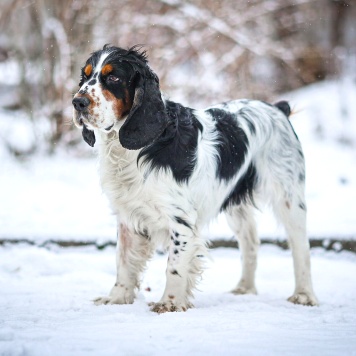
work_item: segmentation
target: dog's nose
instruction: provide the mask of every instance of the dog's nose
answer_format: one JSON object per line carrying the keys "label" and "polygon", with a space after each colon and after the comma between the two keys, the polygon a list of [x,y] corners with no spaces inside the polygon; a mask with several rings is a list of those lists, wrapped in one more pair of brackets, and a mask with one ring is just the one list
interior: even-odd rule
{"label": "dog's nose", "polygon": [[72,100],[72,103],[75,109],[75,110],[79,111],[83,111],[84,110],[89,106],[90,102],[90,100],[88,98],[84,97],[77,97]]}

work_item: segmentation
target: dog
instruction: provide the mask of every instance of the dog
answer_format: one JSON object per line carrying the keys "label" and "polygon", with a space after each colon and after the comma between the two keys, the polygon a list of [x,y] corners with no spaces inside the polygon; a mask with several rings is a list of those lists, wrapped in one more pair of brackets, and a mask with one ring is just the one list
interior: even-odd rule
{"label": "dog", "polygon": [[118,223],[117,278],[109,296],[95,299],[95,304],[132,304],[140,284],[140,275],[158,243],[166,246],[169,254],[166,272],[166,285],[161,301],[151,304],[151,310],[158,313],[184,311],[192,307],[193,291],[202,275],[204,257],[207,253],[206,243],[200,236],[203,227],[221,212],[226,213],[228,223],[238,239],[242,257],[242,275],[232,294],[256,294],[255,279],[256,262],[259,243],[254,220],[254,208],[266,203],[271,205],[277,218],[286,229],[294,260],[295,290],[289,301],[298,304],[313,306],[318,303],[313,290],[311,278],[309,242],[306,235],[306,204],[304,194],[305,177],[304,158],[301,146],[289,120],[290,106],[284,100],[273,105],[257,100],[233,100],[201,110],[195,110],[167,99],[161,94],[158,77],[149,66],[146,52],[137,46],[127,49],[107,45],[93,53],[83,67],[78,91],[73,98],[73,119],[76,126],[81,129],[84,140],[91,146],[98,142],[101,186],[109,201]]}

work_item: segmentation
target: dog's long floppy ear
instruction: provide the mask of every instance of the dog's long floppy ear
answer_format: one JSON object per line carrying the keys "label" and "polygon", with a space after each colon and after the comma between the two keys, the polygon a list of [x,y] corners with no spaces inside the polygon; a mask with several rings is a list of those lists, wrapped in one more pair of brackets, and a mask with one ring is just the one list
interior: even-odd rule
{"label": "dog's long floppy ear", "polygon": [[142,148],[151,144],[162,134],[168,123],[168,119],[159,88],[158,80],[154,77],[144,78],[141,74],[137,73],[139,77],[135,90],[133,105],[125,122],[122,126],[119,132],[119,139],[122,146],[127,149],[132,150],[136,150]]}

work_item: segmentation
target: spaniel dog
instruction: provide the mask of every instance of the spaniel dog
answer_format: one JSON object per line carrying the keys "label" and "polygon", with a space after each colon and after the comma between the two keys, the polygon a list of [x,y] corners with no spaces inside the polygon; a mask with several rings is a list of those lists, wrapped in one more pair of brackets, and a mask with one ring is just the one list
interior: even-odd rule
{"label": "spaniel dog", "polygon": [[83,67],[78,91],[73,100],[75,125],[81,129],[84,140],[92,147],[97,141],[100,160],[100,175],[102,188],[118,221],[117,277],[109,296],[95,299],[95,304],[132,304],[140,282],[140,276],[158,244],[164,243],[169,252],[166,273],[166,285],[161,301],[151,304],[151,310],[158,313],[186,310],[191,307],[192,292],[202,274],[204,257],[207,253],[206,244],[200,235],[203,227],[221,212],[226,213],[228,222],[238,239],[242,257],[242,275],[232,294],[256,294],[255,276],[258,242],[254,218],[254,208],[265,202],[271,205],[276,216],[286,229],[293,255],[295,278],[295,291],[288,300],[296,304],[317,305],[311,281],[309,244],[306,234],[306,205],[304,195],[305,172],[303,154],[300,143],[289,121],[290,107],[284,100],[273,105],[257,100],[236,100],[209,107],[205,110],[195,110],[165,98],[160,91],[158,77],[149,66],[145,52],[136,46],[127,50],[107,45],[101,50],[94,52]]}

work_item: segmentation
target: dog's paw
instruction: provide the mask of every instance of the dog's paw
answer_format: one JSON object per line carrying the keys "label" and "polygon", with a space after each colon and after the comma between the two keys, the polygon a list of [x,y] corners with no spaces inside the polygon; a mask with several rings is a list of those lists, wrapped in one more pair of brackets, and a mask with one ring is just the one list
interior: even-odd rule
{"label": "dog's paw", "polygon": [[95,305],[102,305],[113,304],[109,302],[111,302],[111,297],[98,297],[93,300],[93,301]]}
{"label": "dog's paw", "polygon": [[124,298],[121,296],[109,296],[105,297],[99,297],[94,299],[93,301],[95,305],[99,305],[118,304],[131,304],[134,302],[134,298]]}
{"label": "dog's paw", "polygon": [[257,293],[257,291],[255,287],[249,288],[247,288],[243,286],[237,286],[236,288],[231,291],[231,293],[237,295],[252,294],[256,295]]}
{"label": "dog's paw", "polygon": [[290,298],[289,296],[288,301],[292,303],[297,304],[308,306],[318,306],[318,301],[316,297],[311,293],[310,294],[301,292],[299,293],[294,293]]}
{"label": "dog's paw", "polygon": [[94,304],[97,305],[118,304],[132,304],[134,301],[135,296],[133,290],[131,290],[122,285],[115,285],[112,289],[109,296],[105,297],[99,297],[95,299],[94,300]]}
{"label": "dog's paw", "polygon": [[168,312],[184,312],[188,310],[190,308],[194,308],[193,304],[189,303],[190,302],[184,303],[176,303],[172,301],[161,301],[163,302],[153,303],[149,303],[150,309],[153,312],[160,314]]}

